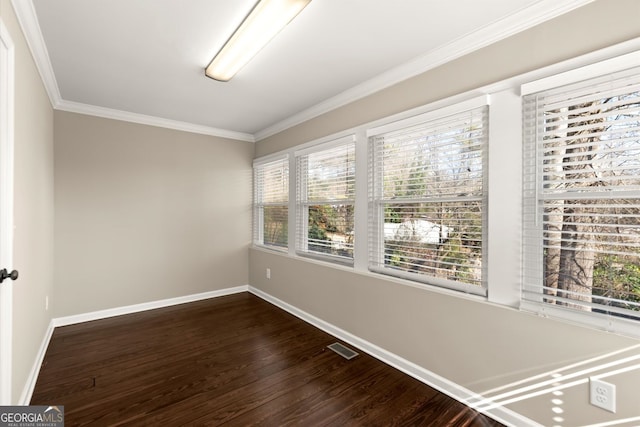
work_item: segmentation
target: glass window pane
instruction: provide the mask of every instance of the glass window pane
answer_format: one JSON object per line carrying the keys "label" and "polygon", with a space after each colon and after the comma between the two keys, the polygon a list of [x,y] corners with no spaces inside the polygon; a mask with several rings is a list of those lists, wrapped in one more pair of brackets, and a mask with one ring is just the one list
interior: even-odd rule
{"label": "glass window pane", "polygon": [[388,203],[384,205],[384,261],[385,267],[411,272],[426,274],[435,277],[481,285],[482,281],[482,201],[467,202],[425,203]]}
{"label": "glass window pane", "polygon": [[265,206],[263,209],[263,221],[264,225],[263,236],[263,244],[266,245],[281,247],[286,249],[288,242],[288,206]]}
{"label": "glass window pane", "polygon": [[308,207],[308,251],[336,256],[353,258],[354,205],[341,205],[314,205]]}

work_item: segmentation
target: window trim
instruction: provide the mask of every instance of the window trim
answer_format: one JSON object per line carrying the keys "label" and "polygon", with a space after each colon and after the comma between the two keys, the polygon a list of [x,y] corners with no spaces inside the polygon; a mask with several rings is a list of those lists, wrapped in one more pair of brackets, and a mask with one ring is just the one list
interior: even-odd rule
{"label": "window trim", "polygon": [[485,106],[489,106],[491,98],[489,94],[485,94],[470,99],[449,104],[449,105],[434,108],[426,112],[399,120],[373,127],[367,129],[366,134],[367,139],[377,136],[384,133],[391,132],[399,130],[451,115],[459,113],[463,113],[473,109]]}
{"label": "window trim", "polygon": [[[528,151],[534,151],[535,188],[528,196],[523,189],[523,206],[534,206],[524,208],[522,221],[523,239],[522,244],[523,260],[521,270],[522,275],[520,283],[521,291],[519,308],[523,311],[530,312],[546,317],[562,320],[571,323],[635,337],[640,336],[640,321],[589,311],[582,311],[551,304],[543,301],[541,292],[539,299],[534,294],[528,297],[524,296],[525,292],[531,294],[526,288],[537,287],[542,288],[543,284],[531,284],[525,276],[528,269],[536,268],[541,269],[544,261],[542,253],[535,255],[531,252],[527,253],[527,247],[538,244],[543,240],[542,219],[543,214],[538,206],[543,200],[549,200],[550,196],[544,197],[539,194],[539,176],[538,139],[527,139],[524,135],[527,129],[526,120],[523,113],[522,129],[523,133],[523,163],[522,172],[524,185],[527,180],[524,159]],[[523,109],[526,96],[578,83],[582,81],[594,79],[640,66],[640,50],[614,57],[540,79],[522,84],[520,92]],[[528,227],[525,217],[533,208],[536,212],[535,221],[540,224],[534,229]],[[572,198],[586,198],[590,193],[582,193]],[[595,198],[609,198],[609,195],[595,194]]]}
{"label": "window trim", "polygon": [[[492,103],[489,124],[488,186],[487,263],[487,286],[488,296],[484,297],[410,280],[369,271],[367,256],[367,238],[355,238],[353,267],[323,260],[299,256],[294,251],[295,233],[289,233],[289,251],[285,253],[252,244],[254,249],[308,263],[353,273],[392,284],[410,287],[437,294],[500,306],[506,309],[522,310],[520,278],[523,266],[522,249],[522,198],[521,194],[522,162],[521,90],[536,81],[546,81],[561,74],[569,76],[579,69],[625,56],[632,56],[640,54],[640,36],[596,51],[580,55],[446,97],[432,100],[422,105],[363,123],[258,157],[255,161],[286,155],[290,157],[290,171],[295,167],[293,159],[294,153],[351,134],[356,134],[356,170],[366,171],[368,156],[367,132],[375,128],[469,100],[480,95],[490,95]],[[367,186],[367,174],[358,173],[356,180],[356,201],[355,236],[367,236],[368,201]],[[591,329],[608,330],[605,326],[595,325],[575,319],[568,319],[548,312],[539,315],[552,317],[559,321]],[[291,203],[295,198],[295,174],[290,174],[290,195],[289,224],[294,224],[296,216]],[[640,337],[639,327],[635,324],[631,327],[617,332],[636,338]],[[505,209],[506,204],[508,209],[508,219],[495,213]],[[505,176],[514,177],[506,181]]]}
{"label": "window trim", "polygon": [[[253,218],[252,225],[252,243],[254,246],[281,253],[286,253],[289,249],[289,242],[285,248],[272,245],[268,245],[264,243],[264,216],[261,210],[265,204],[257,203],[256,199],[260,190],[256,181],[257,168],[263,167],[266,165],[280,161],[289,162],[290,157],[288,153],[276,153],[276,154],[263,157],[258,159],[254,159],[252,168],[253,184],[253,191],[252,214]],[[290,192],[287,196],[287,209],[290,210]],[[291,172],[290,165],[289,165],[287,178],[290,182]],[[287,234],[289,235],[289,226],[287,226],[288,230]]]}
{"label": "window trim", "polygon": [[520,93],[521,97],[540,92],[590,79],[600,77],[612,73],[635,67],[640,66],[640,51],[633,52],[596,62],[563,72],[558,73],[522,84],[520,88]]}
{"label": "window trim", "polygon": [[[487,171],[489,148],[489,125],[483,134],[484,142],[482,147],[483,187],[483,193],[479,201],[482,205],[482,269],[481,286],[436,277],[426,274],[416,274],[401,270],[392,269],[379,265],[381,260],[373,260],[374,252],[382,255],[384,244],[384,220],[380,218],[380,208],[376,206],[376,201],[372,186],[384,179],[378,170],[373,170],[371,163],[375,151],[372,147],[374,137],[391,132],[399,131],[446,117],[469,112],[484,107],[490,107],[490,95],[484,94],[467,100],[431,110],[421,114],[368,129],[366,133],[369,152],[367,172],[369,176],[369,209],[367,222],[369,227],[368,238],[368,269],[373,272],[387,276],[394,276],[424,284],[428,286],[437,286],[484,297],[488,296],[487,277],[487,233],[488,217],[487,213],[488,203],[488,175]],[[487,109],[486,118],[488,125],[490,118],[490,113]]]}
{"label": "window trim", "polygon": [[[329,254],[324,254],[303,249],[304,245],[299,237],[302,236],[306,243],[308,236],[308,211],[303,212],[299,212],[300,209],[310,204],[299,199],[300,192],[304,189],[300,188],[301,180],[298,176],[300,169],[300,160],[304,157],[313,154],[352,144],[354,148],[354,156],[357,142],[355,134],[350,134],[345,136],[298,150],[294,151],[295,173],[295,188],[296,192],[295,203],[296,222],[295,235],[295,253],[299,256],[319,259],[327,262],[340,264],[350,266],[354,266],[355,250],[354,246],[354,255],[352,258]],[[354,198],[348,202],[355,207],[356,202],[354,193]],[[354,223],[356,218],[354,214]],[[357,171],[355,175],[357,177]]]}

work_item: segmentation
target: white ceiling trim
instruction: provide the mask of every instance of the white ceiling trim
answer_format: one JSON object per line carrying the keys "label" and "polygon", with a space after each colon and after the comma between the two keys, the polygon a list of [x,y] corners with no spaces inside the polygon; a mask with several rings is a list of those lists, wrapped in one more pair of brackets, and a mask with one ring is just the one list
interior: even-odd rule
{"label": "white ceiling trim", "polygon": [[565,1],[551,0],[542,0],[534,5],[519,11],[504,19],[495,22],[432,51],[416,59],[390,70],[311,107],[275,124],[255,133],[256,142],[262,140],[297,125],[372,94],[456,59],[532,27],[590,3],[595,0],[569,0]]}
{"label": "white ceiling trim", "polygon": [[61,96],[43,36],[42,35],[34,6],[31,0],[11,0],[12,5],[29,47],[52,105],[54,109],[61,100]]}
{"label": "white ceiling trim", "polygon": [[200,125],[124,111],[75,102],[62,99],[49,56],[40,28],[34,5],[31,0],[12,0],[11,2],[37,67],[53,108],[59,110],[84,114],[165,128],[249,142],[255,142],[254,136],[250,134]]}
{"label": "white ceiling trim", "polygon": [[595,0],[542,0],[533,6],[521,10],[504,19],[500,20],[413,60],[360,84],[277,123],[253,134],[244,133],[151,116],[68,101],[62,99],[40,28],[32,0],[11,0],[12,4],[53,107],[56,109],[172,129],[251,142],[259,141],[292,127],[391,86],[534,26],[592,2]]}
{"label": "white ceiling trim", "polygon": [[153,126],[194,133],[248,142],[255,142],[255,138],[252,134],[239,132],[199,125],[191,123],[167,119],[136,113],[102,107],[76,102],[61,100],[55,108],[58,110],[83,114],[105,118]]}

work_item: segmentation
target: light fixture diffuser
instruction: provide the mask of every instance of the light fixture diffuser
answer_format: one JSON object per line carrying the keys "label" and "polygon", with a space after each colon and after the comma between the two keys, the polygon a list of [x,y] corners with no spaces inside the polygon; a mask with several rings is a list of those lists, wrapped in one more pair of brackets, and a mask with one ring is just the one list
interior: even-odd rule
{"label": "light fixture diffuser", "polygon": [[205,74],[210,78],[224,82],[228,81],[248,62],[279,32],[309,4],[311,0],[260,0],[205,69]]}

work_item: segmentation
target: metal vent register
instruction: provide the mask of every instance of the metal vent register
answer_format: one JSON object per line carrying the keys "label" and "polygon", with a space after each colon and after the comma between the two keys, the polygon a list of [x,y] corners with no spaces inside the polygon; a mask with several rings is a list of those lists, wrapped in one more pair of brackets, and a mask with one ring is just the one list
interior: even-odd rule
{"label": "metal vent register", "polygon": [[326,347],[328,348],[340,355],[346,359],[349,360],[359,355],[358,354],[358,353],[337,342]]}

